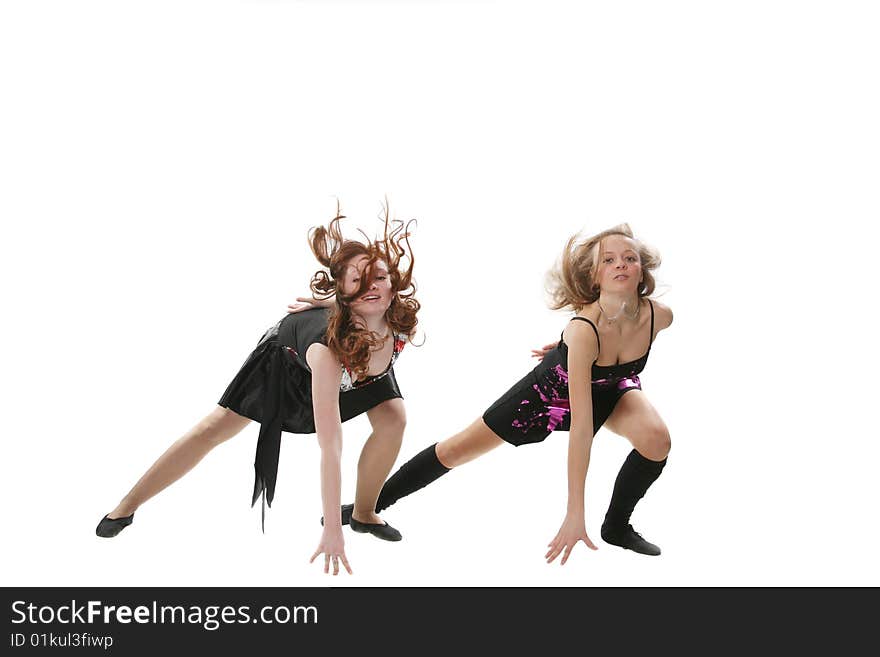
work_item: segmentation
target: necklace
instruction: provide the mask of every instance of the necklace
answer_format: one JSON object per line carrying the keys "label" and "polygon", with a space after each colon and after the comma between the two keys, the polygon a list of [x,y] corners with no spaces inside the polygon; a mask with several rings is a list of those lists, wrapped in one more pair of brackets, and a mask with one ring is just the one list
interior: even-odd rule
{"label": "necklace", "polygon": [[632,315],[625,312],[626,306],[626,301],[621,305],[621,309],[614,316],[610,316],[603,308],[600,301],[597,298],[597,304],[600,310],[600,313],[605,316],[607,321],[611,323],[615,322],[622,314],[625,317],[632,320],[636,320],[640,313],[640,303],[637,302],[636,308],[636,312]]}
{"label": "necklace", "polygon": [[386,327],[386,332],[384,336],[378,336],[378,332],[371,332],[377,336],[378,341],[383,345],[388,339],[392,334],[390,327]]}

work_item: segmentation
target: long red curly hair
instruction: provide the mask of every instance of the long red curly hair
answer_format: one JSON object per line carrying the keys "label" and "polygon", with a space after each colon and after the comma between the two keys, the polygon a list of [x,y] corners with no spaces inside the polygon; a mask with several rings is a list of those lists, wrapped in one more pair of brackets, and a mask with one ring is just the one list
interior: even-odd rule
{"label": "long red curly hair", "polygon": [[[310,288],[315,298],[326,299],[335,294],[335,304],[331,307],[326,336],[326,345],[357,379],[367,374],[371,351],[380,348],[384,341],[382,337],[353,321],[350,302],[366,293],[374,274],[376,263],[381,260],[386,264],[392,288],[392,300],[385,317],[392,331],[410,340],[414,337],[420,303],[415,297],[416,285],[412,277],[414,258],[409,240],[410,228],[414,221],[391,220],[387,201],[384,206],[384,230],[381,238],[372,240],[361,230],[366,242],[344,238],[339,224],[344,218],[337,203],[337,213],[327,226],[314,227],[309,233],[309,244],[318,262],[326,268],[316,272],[311,279]],[[350,295],[343,295],[341,285],[345,272],[346,263],[355,256],[366,256],[368,261],[358,289]]]}

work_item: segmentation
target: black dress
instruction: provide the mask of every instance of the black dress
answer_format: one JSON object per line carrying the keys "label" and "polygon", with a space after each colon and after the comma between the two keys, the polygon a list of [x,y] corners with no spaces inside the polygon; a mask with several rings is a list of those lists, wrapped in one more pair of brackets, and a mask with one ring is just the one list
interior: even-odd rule
{"label": "black dress", "polygon": [[[557,346],[546,354],[540,363],[485,411],[482,417],[489,428],[502,439],[516,446],[541,442],[554,431],[569,431],[571,422],[568,383],[568,347],[561,338]],[[622,396],[628,391],[642,388],[638,374],[643,371],[649,355],[654,333],[654,304],[648,299],[651,314],[648,345],[645,354],[634,361],[605,366],[591,364],[591,390],[593,429],[594,435],[610,416]],[[589,319],[577,316],[571,320],[579,320],[591,325],[599,342],[599,330]]]}
{"label": "black dress", "polygon": [[[315,433],[312,397],[311,372],[305,357],[308,347],[317,342],[324,344],[329,311],[323,308],[316,308],[297,313],[289,314],[265,332],[255,348],[226,389],[218,404],[261,424],[255,458],[255,482],[251,505],[263,494],[263,519],[266,504],[271,505],[275,491],[282,431],[301,434]],[[390,399],[402,397],[392,366],[406,342],[395,333],[393,350],[388,366],[383,373],[353,383],[351,373],[343,366],[339,400],[340,420],[344,422]]]}

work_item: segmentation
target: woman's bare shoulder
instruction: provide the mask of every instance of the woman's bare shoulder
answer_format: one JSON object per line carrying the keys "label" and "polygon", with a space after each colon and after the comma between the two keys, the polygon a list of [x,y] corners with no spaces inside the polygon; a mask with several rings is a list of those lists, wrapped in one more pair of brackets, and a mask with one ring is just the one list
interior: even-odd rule
{"label": "woman's bare shoulder", "polygon": [[323,344],[317,342],[310,345],[305,355],[306,360],[313,373],[320,370],[331,370],[339,368],[339,361],[330,348]]}
{"label": "woman's bare shoulder", "polygon": [[655,317],[655,333],[668,327],[672,324],[673,318],[673,314],[671,308],[667,305],[654,299],[650,299],[654,307]]}

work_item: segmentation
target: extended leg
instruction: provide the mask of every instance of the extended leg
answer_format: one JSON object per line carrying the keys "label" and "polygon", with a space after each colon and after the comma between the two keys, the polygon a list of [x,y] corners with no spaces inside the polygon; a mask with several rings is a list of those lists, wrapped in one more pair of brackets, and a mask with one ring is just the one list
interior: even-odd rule
{"label": "extended leg", "polygon": [[[143,503],[189,472],[212,448],[239,433],[251,421],[223,407],[218,407],[167,449],[138,481],[115,509],[105,516],[98,528],[98,535],[106,537],[116,536],[126,524],[129,524],[134,513]],[[111,523],[115,519],[128,519],[129,523]]]}
{"label": "extended leg", "polygon": [[505,442],[488,428],[483,420],[479,418],[463,431],[443,441],[425,449],[401,467],[384,485],[378,499],[376,510],[382,511],[402,498],[426,486],[453,468],[473,460]]}
{"label": "extended leg", "polygon": [[[482,418],[478,418],[466,429],[443,441],[427,447],[400,467],[384,484],[377,500],[375,510],[377,514],[381,512],[402,498],[428,485],[453,468],[471,461],[504,443],[485,423]],[[342,505],[342,524],[349,524],[353,505]]]}

